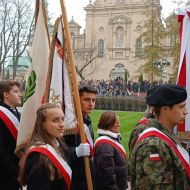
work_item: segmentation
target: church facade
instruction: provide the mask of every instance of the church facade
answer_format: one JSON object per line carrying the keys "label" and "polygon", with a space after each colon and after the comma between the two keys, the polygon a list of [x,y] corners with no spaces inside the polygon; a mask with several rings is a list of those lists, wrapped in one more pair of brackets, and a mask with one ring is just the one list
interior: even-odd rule
{"label": "church facade", "polygon": [[[86,12],[86,27],[84,32],[80,35],[80,26],[72,19],[69,23],[72,45],[74,54],[75,62],[80,78],[85,79],[94,79],[98,80],[105,79],[103,80],[113,79],[120,77],[125,78],[126,74],[129,79],[136,80],[140,76],[139,69],[141,65],[145,64],[145,60],[139,58],[138,56],[143,46],[140,36],[143,29],[143,22],[147,16],[146,12],[152,10],[153,6],[158,12],[158,20],[161,13],[161,6],[159,0],[153,0],[151,5],[149,0],[95,0],[94,2],[90,1],[88,5],[84,9]],[[171,63],[169,64],[167,70],[167,74],[162,73],[164,80],[168,80],[171,71],[172,59],[169,57],[163,59]],[[170,46],[169,40],[165,39],[164,42],[165,46]],[[144,78],[149,79],[149,77],[143,74]],[[159,75],[158,78],[154,77],[159,80]]]}

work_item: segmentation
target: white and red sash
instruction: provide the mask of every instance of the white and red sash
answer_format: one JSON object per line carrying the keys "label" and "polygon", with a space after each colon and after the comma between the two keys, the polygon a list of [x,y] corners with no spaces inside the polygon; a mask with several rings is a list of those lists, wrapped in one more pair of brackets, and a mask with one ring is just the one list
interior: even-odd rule
{"label": "white and red sash", "polygon": [[56,167],[59,171],[63,177],[67,185],[68,189],[68,190],[70,189],[71,181],[71,177],[72,173],[71,169],[67,163],[56,151],[53,147],[48,144],[44,145],[36,146],[34,146],[29,149],[27,153],[27,157],[30,153],[34,152],[38,152],[48,157]]}
{"label": "white and red sash", "polygon": [[126,160],[127,158],[126,152],[125,150],[122,144],[121,144],[116,140],[115,140],[112,138],[108,136],[101,136],[99,137],[98,137],[94,145],[94,153],[95,151],[97,146],[102,143],[107,143],[111,145],[115,148],[120,152],[121,152],[121,153]]}
{"label": "white and red sash", "polygon": [[86,124],[84,124],[84,129],[87,143],[90,145],[90,152],[92,157],[94,154],[93,150],[94,146],[94,144],[91,136],[90,131]]}
{"label": "white and red sash", "polygon": [[163,139],[171,148],[176,154],[179,158],[186,171],[189,178],[190,180],[190,158],[188,153],[184,148],[179,145],[174,143],[168,136],[157,129],[153,127],[147,129],[141,133],[138,139],[137,140],[136,144],[143,140],[144,139],[148,137],[153,136]]}
{"label": "white and red sash", "polygon": [[19,123],[18,119],[11,111],[6,108],[2,106],[0,106],[0,117],[4,123],[5,123],[9,130],[16,142],[17,138],[18,132]]}

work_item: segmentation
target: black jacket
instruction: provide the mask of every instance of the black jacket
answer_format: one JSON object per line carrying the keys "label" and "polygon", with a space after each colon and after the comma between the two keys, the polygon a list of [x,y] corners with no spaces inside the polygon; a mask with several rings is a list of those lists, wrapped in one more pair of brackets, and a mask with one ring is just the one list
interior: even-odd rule
{"label": "black jacket", "polygon": [[[78,158],[76,154],[75,148],[78,147],[81,142],[79,134],[75,134],[73,135],[68,135],[64,136],[65,143],[66,143],[69,148],[70,159],[72,172],[72,177],[71,190],[87,190],[86,176],[85,172],[84,159],[83,157]],[[88,127],[90,131],[93,140],[94,142],[94,134],[90,118],[88,115],[84,120],[84,122]],[[91,172],[93,176],[93,161],[92,157],[90,157],[90,159]]]}
{"label": "black jacket", "polygon": [[[99,190],[124,190],[128,187],[127,182],[127,164],[126,160],[120,151],[113,146],[105,142],[97,145],[94,154],[94,165],[95,181],[96,189]],[[117,137],[114,138],[112,135],[110,136],[111,132],[105,136],[108,136],[119,142],[119,138]]]}
{"label": "black jacket", "polygon": [[[16,147],[16,143],[15,140],[10,132],[8,128],[2,120],[0,117],[0,189],[5,190],[15,190],[19,189],[19,185],[17,180],[18,174],[18,164],[19,160],[17,156],[14,153]],[[12,112],[14,114],[13,110],[11,110],[9,106],[3,103],[0,103],[0,106],[2,106],[6,108]],[[16,109],[16,116],[20,121],[20,115]]]}
{"label": "black jacket", "polygon": [[[46,156],[36,152],[32,152],[28,157],[26,162],[26,166],[25,170],[27,185],[27,190],[67,190],[67,186],[65,181],[63,177],[59,178],[58,177],[51,180],[50,179],[50,171],[48,167],[46,165],[47,162],[44,161],[48,159]],[[54,166],[55,171],[57,171],[57,170]]]}

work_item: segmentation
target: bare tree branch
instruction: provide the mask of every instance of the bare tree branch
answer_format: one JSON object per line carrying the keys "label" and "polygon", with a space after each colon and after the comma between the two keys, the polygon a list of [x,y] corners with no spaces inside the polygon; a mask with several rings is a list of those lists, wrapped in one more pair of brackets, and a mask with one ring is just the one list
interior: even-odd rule
{"label": "bare tree branch", "polygon": [[33,11],[30,7],[31,7],[31,1],[25,0],[1,0],[0,3],[0,57],[0,73],[1,75],[1,70],[5,63],[11,59],[12,59],[13,63],[13,77],[14,79],[16,75],[16,71],[19,59],[25,51],[29,43],[31,35],[33,22],[33,16],[31,18],[31,15],[33,15]]}

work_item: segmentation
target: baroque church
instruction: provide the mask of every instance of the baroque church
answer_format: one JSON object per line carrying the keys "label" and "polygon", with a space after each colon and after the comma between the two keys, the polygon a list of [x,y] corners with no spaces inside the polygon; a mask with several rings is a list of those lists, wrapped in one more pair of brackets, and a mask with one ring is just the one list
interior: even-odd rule
{"label": "baroque church", "polygon": [[[81,35],[80,30],[81,26],[72,19],[69,24],[71,35],[71,39],[77,71],[81,79],[94,79],[98,80],[105,79],[103,80],[113,79],[120,77],[125,78],[126,73],[129,79],[137,80],[140,74],[138,70],[141,65],[145,64],[145,61],[140,59],[137,62],[136,59],[143,45],[140,35],[143,29],[143,21],[146,20],[146,12],[151,11],[154,7],[158,12],[158,21],[161,17],[161,9],[160,0],[96,0],[93,2],[90,0],[88,5],[84,9],[86,12],[86,27],[83,33]],[[171,72],[172,58],[167,57],[168,66],[167,71],[163,77],[165,81],[169,79],[169,73]],[[165,39],[164,44],[166,46],[170,46],[170,40]],[[143,75],[145,79],[149,79],[149,76]]]}

